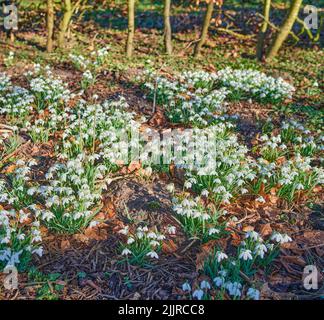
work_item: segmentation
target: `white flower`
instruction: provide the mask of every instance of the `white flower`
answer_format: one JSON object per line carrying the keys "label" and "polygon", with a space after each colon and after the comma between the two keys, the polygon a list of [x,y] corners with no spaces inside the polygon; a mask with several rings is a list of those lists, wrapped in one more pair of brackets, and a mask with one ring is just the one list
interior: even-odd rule
{"label": "white flower", "polygon": [[271,236],[271,240],[273,240],[277,242],[278,243],[283,244],[289,242],[293,241],[292,240],[291,237],[290,237],[286,234],[281,234],[277,232],[276,232]]}
{"label": "white flower", "polygon": [[185,291],[189,291],[190,292],[191,291],[191,287],[189,283],[187,282],[185,282],[182,286],[182,290]]}
{"label": "white flower", "polygon": [[122,251],[122,255],[126,255],[126,256],[132,253],[128,248],[126,248]]}
{"label": "white flower", "polygon": [[127,244],[131,244],[135,242],[135,239],[131,237],[129,239],[128,237]]}
{"label": "white flower", "polygon": [[264,198],[261,196],[260,196],[255,200],[261,203],[265,203],[266,202]]}
{"label": "white flower", "polygon": [[192,183],[190,181],[186,181],[184,184],[184,186],[186,189],[190,189],[192,187]]}
{"label": "white flower", "polygon": [[258,243],[255,248],[255,251],[254,252],[263,259],[264,257],[264,255],[267,251],[267,247],[263,244]]}
{"label": "white flower", "polygon": [[43,248],[41,247],[38,248],[33,250],[32,253],[34,253],[38,255],[40,257],[42,257],[43,253]]}
{"label": "white flower", "polygon": [[158,254],[154,251],[150,251],[150,252],[146,254],[148,256],[152,258],[159,259],[159,258]]}
{"label": "white flower", "polygon": [[228,290],[230,295],[236,297],[240,297],[241,295],[241,291],[242,285],[238,282],[227,282],[225,285],[226,289]]}
{"label": "white flower", "polygon": [[210,228],[208,232],[209,235],[212,235],[216,233],[217,235],[220,231],[221,230],[214,228]]}
{"label": "white flower", "polygon": [[216,254],[216,257],[219,264],[222,260],[229,258],[228,257],[225,253],[224,253],[220,251],[219,250]]}
{"label": "white flower", "polygon": [[203,280],[200,285],[200,288],[203,289],[211,289],[211,287],[208,281],[204,280]]}
{"label": "white flower", "polygon": [[201,195],[203,196],[208,197],[209,193],[208,190],[204,189],[203,191],[202,189]]}
{"label": "white flower", "polygon": [[173,235],[176,234],[176,227],[174,226],[168,226],[167,230],[169,234],[172,234],[170,235],[174,234]]}
{"label": "white flower", "polygon": [[89,228],[92,228],[98,225],[99,223],[99,221],[91,221],[89,225]]}
{"label": "white flower", "polygon": [[192,296],[194,297],[192,298],[198,298],[196,299],[201,300],[204,294],[204,291],[200,289],[198,289],[194,291]]}
{"label": "white flower", "polygon": [[129,226],[125,226],[124,228],[118,231],[118,233],[125,235],[127,235],[129,230]]}
{"label": "white flower", "polygon": [[260,298],[260,294],[259,290],[253,288],[249,288],[247,292],[247,296],[252,299],[255,300],[259,300]]}
{"label": "white flower", "polygon": [[173,193],[175,189],[175,187],[173,183],[169,184],[167,186],[167,191],[171,193]]}
{"label": "white flower", "polygon": [[213,280],[216,287],[222,287],[224,283],[224,279],[221,277],[215,277]]}
{"label": "white flower", "polygon": [[241,249],[241,252],[239,256],[239,258],[245,260],[245,261],[248,260],[253,260],[252,254],[251,250],[247,249],[243,249],[242,251]]}
{"label": "white flower", "polygon": [[262,240],[260,236],[257,232],[252,230],[253,231],[248,231],[245,236],[245,238],[250,238],[254,240],[255,241],[260,241]]}

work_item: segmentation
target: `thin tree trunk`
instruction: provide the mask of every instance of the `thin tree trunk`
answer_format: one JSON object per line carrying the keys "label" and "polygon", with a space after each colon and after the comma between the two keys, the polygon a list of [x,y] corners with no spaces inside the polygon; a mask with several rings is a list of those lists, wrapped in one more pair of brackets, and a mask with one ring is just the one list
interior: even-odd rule
{"label": "thin tree trunk", "polygon": [[263,56],[264,47],[264,43],[268,27],[268,21],[270,20],[270,16],[271,0],[264,0],[264,4],[263,13],[264,18],[258,37],[257,47],[256,51],[256,55],[257,59],[261,61]]}
{"label": "thin tree trunk", "polygon": [[126,53],[127,57],[131,57],[133,52],[133,42],[135,30],[135,0],[128,0],[128,34],[126,48]]}
{"label": "thin tree trunk", "polygon": [[65,44],[65,37],[72,17],[73,11],[71,0],[64,0],[64,14],[62,20],[60,24],[60,29],[58,38],[58,42],[59,48],[63,49]]}
{"label": "thin tree trunk", "polygon": [[292,0],[291,7],[290,5],[289,13],[280,30],[276,36],[276,37],[271,45],[266,58],[270,60],[271,59],[276,56],[282,45],[288,36],[297,17],[303,0]]}
{"label": "thin tree trunk", "polygon": [[171,0],[164,0],[164,38],[165,50],[167,54],[172,54],[172,32],[170,18],[170,14]]}
{"label": "thin tree trunk", "polygon": [[212,16],[214,5],[214,4],[213,0],[209,0],[206,13],[204,20],[202,29],[200,39],[195,48],[194,52],[194,56],[196,57],[200,55],[201,48],[202,48],[206,40],[208,32],[208,30]]}
{"label": "thin tree trunk", "polygon": [[47,47],[47,52],[52,52],[53,48],[53,41],[54,23],[54,11],[53,0],[47,0],[47,33],[48,31],[47,38],[47,42],[46,49]]}

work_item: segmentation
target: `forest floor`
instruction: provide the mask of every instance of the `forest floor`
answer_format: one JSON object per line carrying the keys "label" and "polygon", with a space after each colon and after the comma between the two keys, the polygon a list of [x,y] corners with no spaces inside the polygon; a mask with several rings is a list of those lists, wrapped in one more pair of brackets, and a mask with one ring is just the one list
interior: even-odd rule
{"label": "forest floor", "polygon": [[[44,252],[43,258],[34,258],[32,262],[33,267],[27,272],[19,274],[19,289],[11,292],[0,287],[0,299],[187,299],[188,295],[182,289],[183,282],[191,282],[193,287],[206,277],[200,273],[202,260],[215,245],[215,241],[205,243],[187,236],[173,213],[171,196],[166,186],[173,181],[180,191],[182,181],[176,172],[155,172],[148,178],[141,175],[138,169],[127,168],[115,174],[115,179],[104,193],[102,214],[105,221],[97,228],[70,236],[52,234],[46,228],[42,228]],[[110,46],[104,67],[97,77],[95,84],[85,91],[83,97],[86,101],[96,94],[101,102],[107,99],[115,99],[120,95],[125,97],[130,107],[138,116],[145,115],[149,120],[146,125],[159,129],[173,127],[165,118],[160,121],[154,117],[152,101],[148,100],[135,78],[149,63],[166,76],[172,78],[179,72],[187,70],[202,70],[214,72],[228,66],[242,69],[253,68],[275,77],[280,76],[295,86],[296,92],[292,100],[276,105],[245,101],[230,102],[227,108],[228,114],[239,116],[237,126],[240,140],[249,146],[253,146],[253,139],[259,134],[264,123],[270,117],[276,127],[293,117],[315,132],[323,129],[323,94],[318,88],[322,86],[324,54],[319,45],[306,48],[301,45],[285,47],[276,60],[268,64],[256,62],[253,56],[256,43],[253,33],[258,20],[247,10],[245,20],[251,21],[250,30],[243,39],[213,30],[201,58],[195,59],[191,56],[201,17],[184,15],[175,20],[174,53],[171,57],[163,55],[161,29],[150,26],[150,19],[136,30],[134,58],[127,59],[123,52],[126,35],[124,30],[99,28],[100,22],[109,19],[109,13],[102,13],[94,23],[91,19],[81,25],[75,24],[68,46],[73,53],[87,56],[92,49]],[[236,201],[225,208],[238,219],[234,231],[217,243],[225,250],[232,251],[238,238],[242,239],[244,232],[255,230],[266,235],[273,230],[288,233],[293,241],[282,248],[279,256],[274,262],[270,272],[259,270],[251,282],[260,288],[262,299],[323,299],[323,273],[318,276],[322,287],[309,292],[302,287],[303,270],[306,265],[315,264],[320,271],[324,270],[324,251],[323,196],[320,192],[293,204],[288,204],[270,197],[263,205],[250,198]],[[82,75],[71,63],[67,51],[48,54],[43,50],[45,42],[44,17],[35,18],[32,12],[25,15],[14,44],[1,43],[2,55],[0,70],[10,75],[14,85],[25,86],[26,80],[23,74],[32,68],[33,64],[50,65],[54,74],[60,77],[72,92],[80,89],[79,85]],[[162,248],[160,259],[147,266],[135,266],[121,261],[120,248],[121,235],[117,231],[122,226],[137,221],[146,221],[151,225],[166,226],[175,225],[178,233],[170,238]],[[19,158],[28,159],[33,158],[39,161],[38,174],[42,175],[55,160],[55,139],[45,143],[34,143],[22,132],[23,145],[0,170],[4,172],[13,160]],[[6,67],[3,61],[11,50],[15,53],[14,62]],[[226,13],[229,21],[237,19],[238,13],[230,9]],[[4,117],[0,117],[0,124],[8,124]]]}

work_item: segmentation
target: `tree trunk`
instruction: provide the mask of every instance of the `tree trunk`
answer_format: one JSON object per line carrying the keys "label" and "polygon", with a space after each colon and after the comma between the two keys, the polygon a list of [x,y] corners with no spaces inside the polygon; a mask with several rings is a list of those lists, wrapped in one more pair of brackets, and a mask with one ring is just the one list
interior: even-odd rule
{"label": "tree trunk", "polygon": [[53,41],[54,23],[54,11],[53,0],[47,0],[47,33],[48,31],[47,38],[47,42],[46,49],[47,47],[47,52],[52,52],[53,48]]}
{"label": "tree trunk", "polygon": [[263,12],[264,20],[261,27],[258,37],[257,47],[256,51],[256,55],[257,59],[261,61],[263,57],[264,45],[264,43],[268,27],[268,21],[270,20],[270,16],[271,0],[264,0],[264,5]]}
{"label": "tree trunk", "polygon": [[135,30],[135,0],[128,0],[128,34],[126,48],[126,53],[127,57],[131,57],[133,52],[133,42]]}
{"label": "tree trunk", "polygon": [[73,11],[71,0],[64,0],[64,14],[62,20],[60,24],[60,30],[59,34],[58,41],[59,48],[63,49],[65,44],[65,37],[72,17]]}
{"label": "tree trunk", "polygon": [[172,52],[172,32],[170,18],[170,14],[171,0],[164,0],[164,39],[165,49],[166,53],[170,55]]}
{"label": "tree trunk", "polygon": [[271,59],[276,56],[282,45],[288,36],[297,17],[303,0],[292,0],[291,6],[290,7],[288,16],[284,22],[272,44],[271,45],[266,58],[270,60]]}
{"label": "tree trunk", "polygon": [[195,48],[194,52],[194,56],[196,57],[200,55],[201,48],[202,48],[206,40],[208,32],[208,30],[212,16],[214,5],[214,4],[213,0],[209,0],[206,13],[204,20],[202,29],[200,39]]}

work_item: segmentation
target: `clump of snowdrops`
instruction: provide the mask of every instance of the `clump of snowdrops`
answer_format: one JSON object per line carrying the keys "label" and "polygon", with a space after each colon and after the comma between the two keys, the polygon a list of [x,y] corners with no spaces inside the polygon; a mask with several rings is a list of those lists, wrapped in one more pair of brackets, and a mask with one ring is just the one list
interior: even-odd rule
{"label": "clump of snowdrops", "polygon": [[226,211],[204,206],[202,200],[198,197],[194,199],[187,197],[175,197],[173,200],[174,204],[173,209],[176,214],[177,220],[179,221],[183,228],[190,238],[201,240],[203,243],[223,237],[225,234],[224,226],[225,227],[224,223],[220,221],[221,217],[226,214]]}
{"label": "clump of snowdrops", "polygon": [[43,253],[43,249],[41,245],[42,239],[40,229],[40,223],[34,216],[30,209],[25,208],[18,210],[13,209],[3,210],[5,209],[0,210],[0,273],[5,268],[9,266],[14,266],[20,271],[26,270],[33,254],[35,254],[41,257]]}
{"label": "clump of snowdrops", "polygon": [[0,203],[6,203],[19,210],[30,205],[34,202],[33,196],[34,192],[34,187],[31,182],[30,174],[31,174],[32,167],[37,165],[37,162],[35,160],[25,161],[21,159],[16,161],[17,162],[11,166],[13,167],[12,172],[7,173],[6,178],[0,180]]}
{"label": "clump of snowdrops", "polygon": [[129,263],[139,265],[143,265],[147,263],[152,260],[159,259],[159,252],[161,251],[163,240],[166,239],[165,235],[159,232],[158,232],[156,228],[150,228],[146,225],[142,226],[138,226],[134,231],[127,225],[118,232],[125,237],[125,240],[121,242],[121,254]]}
{"label": "clump of snowdrops", "polygon": [[88,226],[92,226],[96,223],[93,219],[101,208],[101,193],[105,185],[103,178],[106,172],[106,167],[101,165],[96,165],[94,157],[88,157],[80,153],[75,159],[70,160],[65,163],[56,163],[49,169],[45,177],[48,184],[41,185],[36,191],[40,198],[41,203],[44,205],[45,209],[36,210],[36,215],[39,216],[48,228],[56,232],[61,233],[73,234],[82,231]]}
{"label": "clump of snowdrops", "polygon": [[258,300],[260,297],[260,292],[246,283],[246,276],[250,278],[254,275],[259,268],[263,269],[267,271],[271,266],[274,260],[279,255],[280,246],[293,240],[288,235],[275,232],[265,241],[256,231],[251,231],[246,233],[245,238],[237,248],[235,252],[230,255],[217,248],[205,259],[203,270],[204,275],[213,281],[204,280],[197,289],[196,288],[193,292],[189,283],[184,283],[182,290],[188,292],[191,298],[202,299],[225,299],[226,296],[234,300],[243,299],[253,299]]}
{"label": "clump of snowdrops", "polygon": [[146,71],[144,74],[145,81],[143,87],[149,91],[148,97],[155,100],[160,105],[162,105],[170,121],[177,123],[192,124],[196,126],[205,126],[216,121],[221,114],[225,111],[224,102],[227,94],[227,90],[223,88],[217,89],[213,88],[213,84],[215,80],[213,74],[209,74],[205,72],[186,72],[177,79],[173,81],[157,75],[151,71]]}
{"label": "clump of snowdrops", "polygon": [[290,84],[281,78],[274,78],[256,70],[235,70],[229,67],[217,72],[218,81],[220,86],[227,88],[229,91],[229,98],[233,100],[250,99],[254,99],[259,102],[276,104],[288,98],[291,98],[295,88]]}
{"label": "clump of snowdrops", "polygon": [[[237,135],[231,132],[232,123],[224,122],[204,129],[205,135],[200,132],[197,148],[196,157],[195,161],[188,159],[187,164],[183,165],[186,170],[186,180],[183,186],[210,198],[217,204],[228,203],[237,196],[247,193],[247,184],[255,178],[255,174],[251,165],[254,160],[247,155],[248,150],[246,146],[242,145],[238,141]],[[193,165],[187,165],[188,163]]]}

